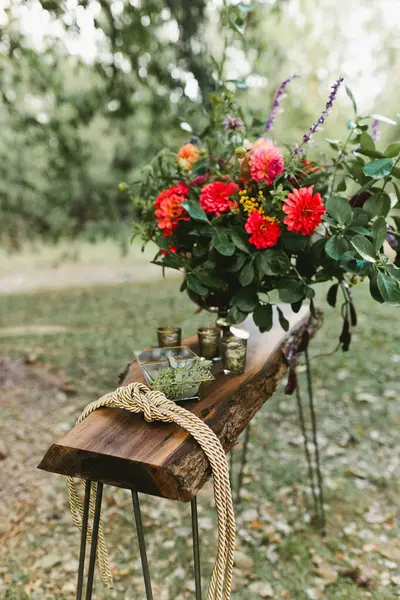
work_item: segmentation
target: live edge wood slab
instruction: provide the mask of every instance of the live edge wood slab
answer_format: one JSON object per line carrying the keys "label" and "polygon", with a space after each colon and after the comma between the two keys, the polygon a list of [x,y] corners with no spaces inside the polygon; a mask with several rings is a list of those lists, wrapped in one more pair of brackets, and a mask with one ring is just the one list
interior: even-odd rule
{"label": "live edge wood slab", "polygon": [[[142,416],[110,408],[103,408],[94,412],[59,441],[51,446],[37,468],[47,471],[105,483],[179,501],[188,501],[194,497],[210,476],[211,472],[207,461],[200,447],[187,432],[174,424],[146,423]],[[285,334],[277,322],[269,333],[260,334],[250,318],[241,326],[249,331],[247,368],[244,374],[237,376],[224,375],[221,371],[215,373],[215,380],[202,385],[201,400],[184,403],[184,407],[200,417],[218,436],[226,452],[231,450],[241,433],[271,395],[284,375],[287,365],[285,357],[290,344],[299,345],[306,329],[312,338],[322,323],[322,314],[318,313],[317,318],[312,318],[307,308],[295,314],[285,309],[286,315],[290,323],[289,333]],[[122,385],[135,381],[143,381],[138,365],[134,360]],[[196,351],[196,338],[192,337],[183,341]]]}

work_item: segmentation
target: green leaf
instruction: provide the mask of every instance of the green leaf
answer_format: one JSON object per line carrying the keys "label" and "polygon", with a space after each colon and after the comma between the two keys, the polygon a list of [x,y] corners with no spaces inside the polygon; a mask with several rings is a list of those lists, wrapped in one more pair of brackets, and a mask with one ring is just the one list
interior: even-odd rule
{"label": "green leaf", "polygon": [[333,219],[340,225],[346,225],[350,223],[352,219],[352,209],[349,201],[339,196],[332,196],[326,203],[326,207],[328,212]]}
{"label": "green leaf", "polygon": [[339,284],[337,283],[331,286],[328,291],[327,296],[327,301],[330,306],[335,307],[336,307],[337,297],[339,288]]}
{"label": "green leaf", "polygon": [[375,151],[375,145],[374,141],[370,135],[366,132],[363,132],[361,136],[360,137],[360,142],[362,149],[368,150],[371,151]]}
{"label": "green leaf", "polygon": [[363,170],[364,174],[375,179],[380,179],[385,177],[389,175],[393,167],[393,160],[390,158],[385,158],[381,159],[378,159],[364,165]]}
{"label": "green leaf", "polygon": [[252,259],[247,264],[246,263],[240,272],[239,277],[239,281],[242,286],[246,286],[251,284],[254,281],[255,273]]}
{"label": "green leaf", "polygon": [[341,192],[346,190],[347,186],[345,177],[343,177],[339,182],[336,188],[336,191]]}
{"label": "green leaf", "polygon": [[397,305],[400,304],[400,287],[398,281],[390,276],[385,274],[381,272],[378,272],[377,277],[377,285],[380,293],[382,297],[386,302]]}
{"label": "green leaf", "polygon": [[230,265],[226,266],[226,271],[231,272],[237,272],[241,269],[248,258],[248,256],[242,253],[238,253],[233,257],[233,261]]}
{"label": "green leaf", "polygon": [[372,195],[370,198],[368,198],[363,207],[364,211],[366,211],[371,217],[378,216],[386,217],[390,211],[391,205],[391,201],[389,196],[385,193],[380,193]]}
{"label": "green leaf", "polygon": [[190,217],[195,220],[204,221],[209,223],[208,218],[204,210],[199,203],[190,200],[188,201],[183,201],[181,204],[187,211]]}
{"label": "green leaf", "polygon": [[372,232],[374,240],[375,250],[379,251],[383,244],[386,238],[387,234],[387,225],[385,219],[379,216],[373,224],[372,228]]}
{"label": "green leaf", "polygon": [[225,256],[232,256],[235,252],[235,245],[229,237],[228,233],[224,229],[218,228],[214,228],[212,239],[212,244],[215,249],[221,254]]}
{"label": "green leaf", "polygon": [[284,248],[290,252],[295,252],[303,250],[307,243],[307,238],[304,236],[299,236],[298,233],[286,231],[284,231],[281,238]]}
{"label": "green leaf", "polygon": [[158,247],[163,250],[168,252],[169,250],[169,246],[171,245],[171,241],[168,237],[164,237],[160,236],[156,238],[155,241]]}
{"label": "green leaf", "polygon": [[[238,89],[247,89],[248,87],[247,83],[243,80],[235,79],[229,79],[231,80],[227,80],[227,82],[232,83],[234,83]],[[236,27],[235,29],[239,29],[239,33],[242,33],[240,29]]]}
{"label": "green leaf", "polygon": [[248,240],[248,236],[245,230],[240,227],[236,226],[231,228],[230,232],[231,234],[232,240],[236,247],[246,253],[250,253]]}
{"label": "green leaf", "polygon": [[384,152],[384,156],[390,158],[396,157],[400,152],[400,143],[392,143],[386,148]]}
{"label": "green leaf", "polygon": [[354,274],[360,275],[364,274],[368,270],[370,263],[362,259],[356,258],[356,251],[348,251],[343,254],[340,264],[347,271]]}
{"label": "green leaf", "polygon": [[258,298],[256,290],[253,286],[248,286],[242,288],[232,299],[233,304],[242,311],[248,313],[254,310],[258,303]]}
{"label": "green leaf", "polygon": [[248,314],[248,312],[244,312],[238,309],[237,307],[233,306],[229,311],[228,315],[228,319],[230,323],[234,324],[238,324],[243,322],[246,318]]}
{"label": "green leaf", "polygon": [[202,296],[206,296],[209,292],[209,288],[202,284],[202,283],[194,273],[189,273],[186,278],[187,282],[187,287],[194,292]]}
{"label": "green leaf", "polygon": [[277,306],[278,315],[279,319],[279,322],[282,328],[286,332],[289,330],[290,324],[288,320],[287,320],[279,306]]}
{"label": "green leaf", "polygon": [[394,188],[396,195],[398,203],[399,201],[400,203],[400,190],[397,184],[393,182],[392,183],[392,184]]}
{"label": "green leaf", "polygon": [[398,267],[392,264],[389,264],[385,266],[387,272],[394,278],[398,280],[400,280],[400,267]]}
{"label": "green leaf", "polygon": [[349,87],[346,84],[345,88],[347,95],[351,101],[355,115],[356,117],[357,115],[357,105],[353,94]]}
{"label": "green leaf", "polygon": [[204,285],[213,290],[217,290],[218,291],[226,289],[227,285],[225,281],[217,277],[212,273],[203,270],[201,271],[196,271],[195,275],[200,282]]}
{"label": "green leaf", "polygon": [[279,293],[279,297],[282,302],[289,303],[294,303],[303,299],[305,295],[305,286],[302,280],[295,279],[290,279],[279,283],[278,289]]}
{"label": "green leaf", "polygon": [[259,304],[255,309],[253,314],[253,318],[255,323],[259,328],[261,332],[269,331],[273,325],[273,310],[271,304]]}
{"label": "green leaf", "polygon": [[376,150],[368,150],[364,148],[360,148],[356,150],[357,153],[370,158],[375,158],[379,159],[384,158],[384,155],[380,152]]}
{"label": "green leaf", "polygon": [[341,144],[341,141],[339,140],[329,138],[325,138],[325,142],[326,140],[332,148],[336,150],[340,148]]}
{"label": "green leaf", "polygon": [[343,237],[338,235],[334,235],[328,239],[325,245],[325,251],[327,255],[336,260],[339,260],[344,253],[349,249],[349,245],[347,240]]}
{"label": "green leaf", "polygon": [[351,240],[351,244],[360,255],[364,259],[369,262],[376,262],[376,252],[374,247],[370,241],[365,237],[361,235],[356,235]]}
{"label": "green leaf", "polygon": [[370,119],[371,118],[378,121],[393,125],[397,125],[397,122],[383,115],[377,114],[374,114],[370,115]]}
{"label": "green leaf", "polygon": [[321,178],[326,177],[326,173],[324,171],[320,171],[311,174],[304,178],[301,183],[300,187],[306,187],[311,185],[320,180]]}
{"label": "green leaf", "polygon": [[353,218],[350,225],[351,227],[355,226],[359,226],[363,227],[367,225],[370,219],[370,215],[367,212],[360,208],[353,208]]}
{"label": "green leaf", "polygon": [[257,267],[262,277],[264,275],[270,276],[275,275],[283,275],[290,269],[290,262],[289,258],[285,252],[278,250],[267,249],[256,254]]}
{"label": "green leaf", "polygon": [[250,5],[252,4],[247,4],[240,2],[237,6],[237,8],[241,11],[245,13],[248,13],[254,10],[254,6]]}
{"label": "green leaf", "polygon": [[393,167],[391,174],[398,179],[400,179],[400,168],[398,167]]}
{"label": "green leaf", "polygon": [[372,277],[371,276],[369,287],[370,293],[374,300],[375,300],[380,303],[383,303],[384,301],[377,284],[377,275],[376,275]]}
{"label": "green leaf", "polygon": [[313,288],[309,286],[305,286],[304,291],[305,296],[309,299],[313,299],[315,296],[315,291]]}

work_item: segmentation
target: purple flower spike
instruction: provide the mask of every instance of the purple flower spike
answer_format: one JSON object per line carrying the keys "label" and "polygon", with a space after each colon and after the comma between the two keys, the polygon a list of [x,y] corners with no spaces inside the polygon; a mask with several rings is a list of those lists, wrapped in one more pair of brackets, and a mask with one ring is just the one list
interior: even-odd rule
{"label": "purple flower spike", "polygon": [[265,131],[269,131],[271,130],[277,114],[279,110],[281,101],[286,87],[288,83],[299,76],[295,74],[283,81],[280,86],[276,92],[274,97],[273,106],[269,117],[266,123]]}
{"label": "purple flower spike", "polygon": [[236,131],[242,128],[244,124],[242,120],[241,119],[236,117],[232,117],[229,115],[227,115],[224,121],[224,126],[226,130]]}
{"label": "purple flower spike", "polygon": [[314,124],[310,126],[309,131],[303,135],[302,144],[294,149],[292,156],[295,156],[303,152],[301,145],[305,143],[309,143],[311,140],[313,135],[318,129],[320,125],[323,125],[329,113],[329,109],[333,106],[335,100],[340,86],[344,79],[343,77],[339,77],[335,83],[331,87],[331,92],[325,107],[320,116]]}
{"label": "purple flower spike", "polygon": [[378,137],[378,131],[379,121],[376,119],[374,119],[372,123],[371,130],[371,136],[374,141],[376,141]]}

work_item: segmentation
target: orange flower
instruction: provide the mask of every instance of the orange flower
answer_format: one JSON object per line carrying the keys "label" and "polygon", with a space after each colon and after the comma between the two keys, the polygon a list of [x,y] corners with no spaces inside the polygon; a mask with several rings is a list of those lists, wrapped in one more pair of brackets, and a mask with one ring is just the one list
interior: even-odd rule
{"label": "orange flower", "polygon": [[199,151],[195,145],[191,143],[187,143],[187,144],[182,145],[177,154],[177,161],[180,167],[184,170],[191,170],[194,164],[198,161],[199,157]]}
{"label": "orange flower", "polygon": [[247,233],[252,234],[248,241],[257,247],[257,248],[262,249],[275,246],[280,236],[280,229],[279,222],[275,219],[271,217],[262,215],[256,211],[249,214],[245,227]]}
{"label": "orange flower", "polygon": [[186,210],[182,207],[181,203],[187,199],[188,188],[185,184],[181,183],[162,191],[157,198],[154,204],[158,227],[163,231],[163,236],[167,237],[173,234],[178,225],[179,221],[185,220],[189,220]]}
{"label": "orange flower", "polygon": [[313,186],[298,189],[294,189],[293,192],[289,193],[282,210],[288,215],[283,221],[287,226],[289,231],[297,232],[306,236],[312,234],[316,228],[322,221],[322,217],[326,211],[325,205],[323,203],[321,195],[318,193],[313,194]]}

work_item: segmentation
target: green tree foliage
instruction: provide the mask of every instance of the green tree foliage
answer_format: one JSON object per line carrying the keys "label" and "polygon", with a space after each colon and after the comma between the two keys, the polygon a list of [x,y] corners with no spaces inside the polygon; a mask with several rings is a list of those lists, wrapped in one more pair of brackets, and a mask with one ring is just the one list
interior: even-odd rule
{"label": "green tree foliage", "polygon": [[[260,133],[270,109],[273,95],[281,80],[294,72],[305,76],[291,84],[285,104],[285,118],[276,120],[280,138],[293,143],[313,120],[321,108],[331,81],[335,79],[344,61],[339,40],[344,36],[342,12],[337,6],[325,16],[330,28],[323,27],[325,0],[317,5],[311,0],[304,0],[300,8],[293,0],[264,1],[144,0],[5,0],[6,8],[0,15],[0,127],[0,242],[11,249],[38,235],[56,241],[61,236],[84,235],[92,240],[100,235],[115,235],[129,227],[132,210],[127,196],[118,192],[116,182],[134,179],[137,171],[163,146],[175,148],[190,136],[188,122],[197,133],[205,122],[202,109],[222,72],[241,90],[243,104],[260,119]],[[393,116],[397,111],[390,90],[394,80],[390,76],[398,67],[398,56],[394,51],[396,41],[373,0],[367,0],[371,16],[363,25],[366,33],[372,28],[387,53],[374,52],[378,59],[370,78],[380,82],[381,95],[388,98],[389,111],[379,104],[379,111]],[[43,23],[42,37],[25,25],[31,8]],[[344,127],[351,108],[349,103],[330,119],[333,128],[341,118]],[[87,55],[84,22],[92,22],[92,51]],[[211,57],[216,56],[218,64],[224,54],[224,69],[219,69]]]}

